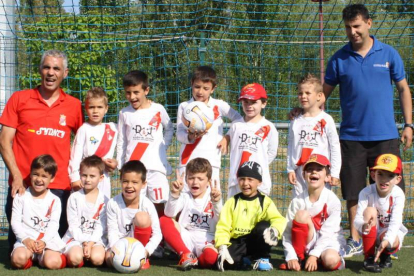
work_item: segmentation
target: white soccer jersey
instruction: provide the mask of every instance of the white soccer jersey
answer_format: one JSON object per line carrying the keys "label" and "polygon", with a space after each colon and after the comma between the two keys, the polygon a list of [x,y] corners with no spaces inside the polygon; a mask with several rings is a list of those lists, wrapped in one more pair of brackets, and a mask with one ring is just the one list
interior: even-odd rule
{"label": "white soccer jersey", "polygon": [[228,117],[232,122],[241,118],[240,114],[232,108],[231,108],[229,104],[224,101],[215,99],[211,97],[210,98],[207,106],[213,110],[215,119],[212,126],[205,135],[193,142],[188,141],[188,136],[187,127],[182,122],[182,116],[184,108],[189,104],[195,100],[192,99],[179,105],[177,116],[177,140],[181,142],[179,167],[185,167],[190,160],[200,157],[209,160],[212,167],[221,168],[221,151],[216,147],[223,137],[223,117]]}
{"label": "white soccer jersey", "polygon": [[[104,123],[97,125],[92,125],[86,122],[77,131],[71,151],[71,156],[69,164],[69,175],[72,183],[73,182],[80,180],[80,164],[83,159],[87,157],[95,154],[104,159],[113,158],[117,139],[118,132],[115,123]],[[110,178],[107,171],[105,171],[103,180],[99,184],[99,189],[104,192],[107,197],[111,198],[111,187]]]}
{"label": "white soccer jersey", "polygon": [[120,194],[109,200],[106,210],[107,212],[108,240],[109,247],[111,247],[120,239],[124,237],[134,237],[134,232],[133,219],[137,212],[145,212],[149,214],[151,220],[152,234],[148,243],[145,247],[150,256],[162,240],[162,235],[157,212],[152,202],[148,198],[144,197],[140,198],[139,207],[138,209],[127,208],[123,199],[122,194]]}
{"label": "white soccer jersey", "polygon": [[32,197],[31,190],[29,186],[21,197],[18,193],[13,201],[11,224],[13,232],[16,236],[18,242],[21,242],[28,238],[35,240],[40,240],[44,241],[47,247],[49,241],[53,241],[54,243],[59,245],[60,249],[64,248],[65,244],[60,238],[58,233],[59,225],[59,221],[61,213],[61,200],[49,190],[44,198],[41,199]]}
{"label": "white soccer jersey", "polygon": [[307,186],[302,174],[302,170],[300,167],[305,164],[311,154],[320,154],[325,156],[331,161],[331,175],[338,179],[341,166],[341,152],[339,138],[333,118],[322,110],[316,117],[305,117],[301,115],[292,121],[290,125],[289,132],[287,167],[288,172],[296,171],[297,184],[303,187],[303,191],[307,191]]}
{"label": "white soccer jersey", "polygon": [[231,145],[230,152],[230,169],[228,187],[238,187],[237,175],[237,171],[241,164],[247,161],[254,161],[260,164],[262,168],[262,184],[257,188],[266,195],[269,195],[272,187],[271,179],[269,170],[269,166],[275,158],[277,154],[278,142],[278,133],[273,123],[272,123],[263,117],[258,123],[248,123],[243,119],[233,122],[229,131],[226,135],[230,136]]}
{"label": "white soccer jersey", "polygon": [[354,224],[360,233],[362,233],[362,227],[364,223],[363,212],[368,207],[374,207],[377,211],[377,233],[382,233],[386,230],[386,233],[383,239],[389,241],[390,245],[393,245],[400,230],[404,235],[408,232],[407,228],[403,225],[403,214],[405,202],[405,197],[404,193],[400,187],[394,186],[391,192],[385,197],[380,197],[377,192],[376,184],[371,184],[362,190],[359,195],[357,211]]}
{"label": "white soccer jersey", "polygon": [[341,222],[341,203],[337,196],[331,191],[325,188],[324,187],[317,202],[313,203],[309,201],[309,196],[294,198],[291,202],[286,216],[288,223],[283,235],[283,243],[286,263],[290,260],[298,259],[298,258],[292,244],[292,238],[291,233],[293,220],[298,210],[307,210],[311,216],[314,226],[316,237],[316,241],[312,248],[309,248],[308,254],[319,258],[323,251],[327,249],[335,249],[339,253],[345,245],[345,242],[340,224]]}
{"label": "white soccer jersey", "polygon": [[222,207],[221,201],[214,203],[211,201],[210,194],[210,188],[208,188],[203,198],[194,199],[190,192],[182,192],[179,198],[173,198],[171,195],[165,206],[165,215],[169,217],[175,217],[180,211],[181,213],[178,222],[181,227],[186,229],[190,232],[206,232],[214,236],[216,225],[219,219],[219,215]]}
{"label": "white soccer jersey", "polygon": [[169,116],[162,105],[152,102],[150,107],[146,109],[140,109],[136,110],[130,105],[122,109],[119,114],[118,131],[117,155],[118,167],[121,168],[123,164],[130,160],[140,160],[145,166],[147,170],[151,170],[158,171],[164,174],[171,174],[171,168],[167,160],[167,148],[171,143],[174,132],[173,126]]}
{"label": "white soccer jersey", "polygon": [[106,212],[105,206],[109,200],[104,193],[100,190],[95,202],[95,203],[86,202],[86,195],[82,189],[71,194],[68,200],[67,207],[67,218],[69,227],[63,238],[63,242],[67,243],[73,240],[81,243],[86,242],[92,242],[106,244],[107,225]]}

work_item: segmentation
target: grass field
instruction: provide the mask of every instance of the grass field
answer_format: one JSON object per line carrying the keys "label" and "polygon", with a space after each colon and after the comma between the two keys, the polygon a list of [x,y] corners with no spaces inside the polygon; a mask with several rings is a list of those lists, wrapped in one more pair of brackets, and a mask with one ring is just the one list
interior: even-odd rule
{"label": "grass field", "polygon": [[[7,254],[7,241],[3,237],[0,241],[0,275],[26,275],[35,276],[48,275],[71,276],[94,276],[121,275],[114,270],[106,268],[94,268],[84,267],[80,269],[73,269],[67,268],[57,271],[51,271],[43,269],[37,267],[33,267],[28,270],[14,270],[10,268],[10,263]],[[212,275],[210,274],[221,275],[236,276],[256,274],[262,274],[293,275],[298,274],[303,276],[306,272],[300,272],[282,271],[275,269],[270,272],[240,271],[227,271],[222,273],[218,271],[194,269],[186,272],[179,271],[171,266],[178,262],[167,258],[162,260],[153,260],[151,269],[146,271],[141,271],[138,273],[142,275],[161,276],[170,276],[184,274],[188,276]],[[414,275],[414,269],[412,256],[414,256],[414,237],[410,236],[405,239],[404,246],[399,253],[399,260],[394,260],[392,268],[384,270],[381,275]],[[362,275],[373,275],[367,272],[362,269],[363,256],[358,256],[346,261],[347,268],[341,271],[329,272],[329,275],[344,275],[348,276],[357,274]],[[272,251],[273,255],[272,264],[277,268],[282,261],[283,251],[281,247],[277,247]],[[314,272],[310,275],[328,275],[327,272]]]}

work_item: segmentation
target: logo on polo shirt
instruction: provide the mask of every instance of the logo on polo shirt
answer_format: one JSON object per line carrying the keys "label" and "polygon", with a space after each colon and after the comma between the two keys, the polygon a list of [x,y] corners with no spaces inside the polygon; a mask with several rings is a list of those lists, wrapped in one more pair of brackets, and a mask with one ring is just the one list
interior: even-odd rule
{"label": "logo on polo shirt", "polygon": [[49,128],[42,127],[37,130],[32,129],[28,129],[29,132],[35,133],[38,135],[52,136],[60,138],[64,138],[65,134],[65,131],[60,130],[51,128]]}
{"label": "logo on polo shirt", "polygon": [[385,64],[373,64],[373,67],[376,67],[389,68],[389,62],[385,62]]}
{"label": "logo on polo shirt", "polygon": [[66,126],[66,116],[62,114],[60,115],[59,124],[62,126]]}

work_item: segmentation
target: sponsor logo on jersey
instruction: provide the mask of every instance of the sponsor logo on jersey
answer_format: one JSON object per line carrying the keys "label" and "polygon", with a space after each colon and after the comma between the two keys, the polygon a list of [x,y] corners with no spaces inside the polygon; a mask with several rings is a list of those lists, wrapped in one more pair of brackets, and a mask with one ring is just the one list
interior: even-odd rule
{"label": "sponsor logo on jersey", "polygon": [[96,220],[92,221],[88,219],[83,216],[81,216],[81,224],[80,229],[81,227],[82,231],[84,234],[88,234],[92,233],[95,228],[96,222]]}
{"label": "sponsor logo on jersey", "polygon": [[91,144],[94,145],[98,143],[100,141],[93,136],[91,136],[90,139]]}
{"label": "sponsor logo on jersey", "polygon": [[210,228],[210,226],[208,222],[209,218],[211,218],[211,214],[206,214],[202,215],[198,213],[199,214],[195,213],[194,214],[190,214],[188,215],[190,219],[190,226],[193,228],[209,230]]}
{"label": "sponsor logo on jersey", "polygon": [[28,131],[36,134],[39,135],[47,136],[51,136],[60,138],[64,138],[65,134],[65,131],[57,129],[51,128],[42,127],[37,130],[32,129],[28,129]]}

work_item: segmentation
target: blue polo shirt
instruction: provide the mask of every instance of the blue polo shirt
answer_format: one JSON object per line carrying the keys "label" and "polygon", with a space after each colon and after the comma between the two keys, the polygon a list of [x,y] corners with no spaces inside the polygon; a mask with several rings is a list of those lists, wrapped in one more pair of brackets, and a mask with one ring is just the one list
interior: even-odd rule
{"label": "blue polo shirt", "polygon": [[399,137],[398,131],[395,122],[393,103],[394,93],[392,81],[399,82],[405,78],[404,66],[401,58],[397,51],[389,45],[382,43],[373,36],[374,42],[373,46],[364,58],[353,50],[350,42],[335,53],[329,61],[326,69],[325,82],[332,86],[340,85],[340,100],[342,115],[342,119],[340,131],[340,140],[365,141],[376,141],[394,139]]}

